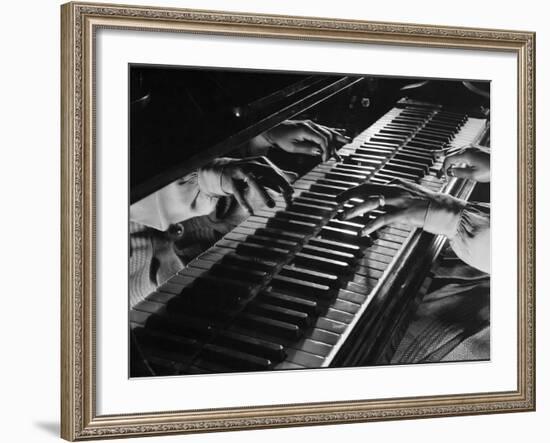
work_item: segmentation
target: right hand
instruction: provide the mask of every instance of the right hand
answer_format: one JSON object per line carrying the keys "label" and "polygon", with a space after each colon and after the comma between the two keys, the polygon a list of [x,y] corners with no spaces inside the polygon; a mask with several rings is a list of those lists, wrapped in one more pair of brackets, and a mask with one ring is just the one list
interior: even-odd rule
{"label": "right hand", "polygon": [[488,149],[480,146],[467,146],[445,157],[442,169],[447,177],[457,177],[470,179],[477,182],[486,183],[490,181],[490,154]]}
{"label": "right hand", "polygon": [[358,199],[362,201],[344,212],[341,218],[347,220],[370,213],[371,211],[383,209],[385,213],[368,222],[361,231],[362,236],[368,235],[385,226],[398,225],[402,224],[423,229],[430,233],[445,235],[449,237],[453,236],[463,207],[466,203],[449,195],[434,192],[417,184],[397,179],[386,185],[366,183],[347,190],[338,195],[336,199],[338,203],[344,203],[351,199]]}
{"label": "right hand", "polygon": [[282,170],[265,157],[251,157],[242,159],[219,159],[201,170],[199,174],[199,185],[202,191],[214,196],[223,196],[232,195],[247,214],[252,215],[256,209],[266,206],[272,208],[276,204],[271,194],[279,194],[283,196],[288,205],[291,200],[293,189],[289,182],[296,180],[296,174]]}

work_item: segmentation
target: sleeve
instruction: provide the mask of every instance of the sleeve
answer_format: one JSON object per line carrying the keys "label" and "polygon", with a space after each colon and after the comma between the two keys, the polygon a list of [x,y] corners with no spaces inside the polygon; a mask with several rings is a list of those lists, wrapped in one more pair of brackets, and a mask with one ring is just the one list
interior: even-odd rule
{"label": "sleeve", "polygon": [[276,145],[272,139],[268,136],[267,131],[253,138],[246,143],[239,147],[235,152],[241,158],[262,156],[266,156],[269,152],[271,147]]}
{"label": "sleeve", "polygon": [[459,258],[470,265],[484,272],[490,273],[490,205],[481,203],[468,203],[464,208],[461,214],[456,233],[450,240],[451,246]]}
{"label": "sleeve", "polygon": [[194,217],[210,214],[214,211],[220,197],[230,195],[221,188],[221,174],[225,165],[232,160],[227,158],[219,158],[206,166],[179,179],[130,206],[130,220],[161,231],[167,230],[171,224],[181,222]]}
{"label": "sleeve", "polygon": [[452,248],[458,257],[466,263],[484,272],[490,273],[490,208],[489,204],[468,202],[445,194],[432,194],[427,209],[424,224],[424,230],[431,233],[444,235],[448,237]]}

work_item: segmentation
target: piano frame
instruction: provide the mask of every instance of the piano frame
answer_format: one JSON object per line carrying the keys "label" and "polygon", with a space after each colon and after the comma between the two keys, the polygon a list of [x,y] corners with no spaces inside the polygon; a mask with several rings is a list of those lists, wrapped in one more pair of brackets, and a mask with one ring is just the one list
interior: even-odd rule
{"label": "piano frame", "polygon": [[[535,75],[535,36],[533,32],[369,22],[350,20],[282,16],[85,3],[74,2],[63,5],[61,11],[62,79],[61,122],[62,164],[61,298],[61,437],[71,441],[104,438],[175,434],[295,426],[528,411],[535,411]],[[99,415],[96,406],[98,391],[96,376],[95,252],[97,247],[95,233],[95,173],[94,166],[95,144],[95,32],[102,28],[141,31],[182,32],[327,41],[402,45],[416,47],[472,49],[511,53],[517,56],[518,81],[518,298],[517,389],[502,391],[395,399],[349,401],[345,399],[333,402],[186,411],[156,411],[139,415],[131,411],[110,415]]]}

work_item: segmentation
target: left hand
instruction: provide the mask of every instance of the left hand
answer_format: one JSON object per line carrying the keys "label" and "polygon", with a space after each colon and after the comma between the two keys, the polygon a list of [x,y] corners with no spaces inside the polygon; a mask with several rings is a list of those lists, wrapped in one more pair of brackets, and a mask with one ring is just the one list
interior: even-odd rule
{"label": "left hand", "polygon": [[324,162],[334,155],[338,159],[337,148],[346,143],[351,139],[342,134],[340,130],[315,123],[310,120],[288,120],[267,131],[262,135],[270,145],[274,145],[287,152],[291,153],[320,156]]}

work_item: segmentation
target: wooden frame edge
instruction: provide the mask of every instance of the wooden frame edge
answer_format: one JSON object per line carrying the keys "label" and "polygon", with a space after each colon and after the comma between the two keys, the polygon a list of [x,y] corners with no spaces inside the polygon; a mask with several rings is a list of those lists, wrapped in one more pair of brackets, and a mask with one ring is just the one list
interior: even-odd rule
{"label": "wooden frame edge", "polygon": [[93,319],[95,206],[93,188],[93,133],[89,132],[93,122],[91,72],[92,30],[107,18],[119,26],[125,26],[139,18],[118,17],[120,12],[132,10],[132,6],[82,3],[69,3],[61,6],[61,146],[61,239],[61,289],[61,437],[69,441],[103,438],[266,428],[466,415],[535,410],[535,145],[535,33],[519,31],[505,31],[312,18],[211,11],[195,11],[148,7],[136,8],[148,14],[144,20],[149,30],[170,30],[177,24],[188,30],[194,16],[200,25],[193,32],[209,32],[210,28],[221,34],[256,35],[291,38],[312,38],[336,41],[373,41],[378,43],[495,49],[517,53],[519,94],[518,105],[518,188],[519,228],[518,319],[518,390],[514,392],[356,402],[342,402],[208,410],[108,416],[95,416]]}

